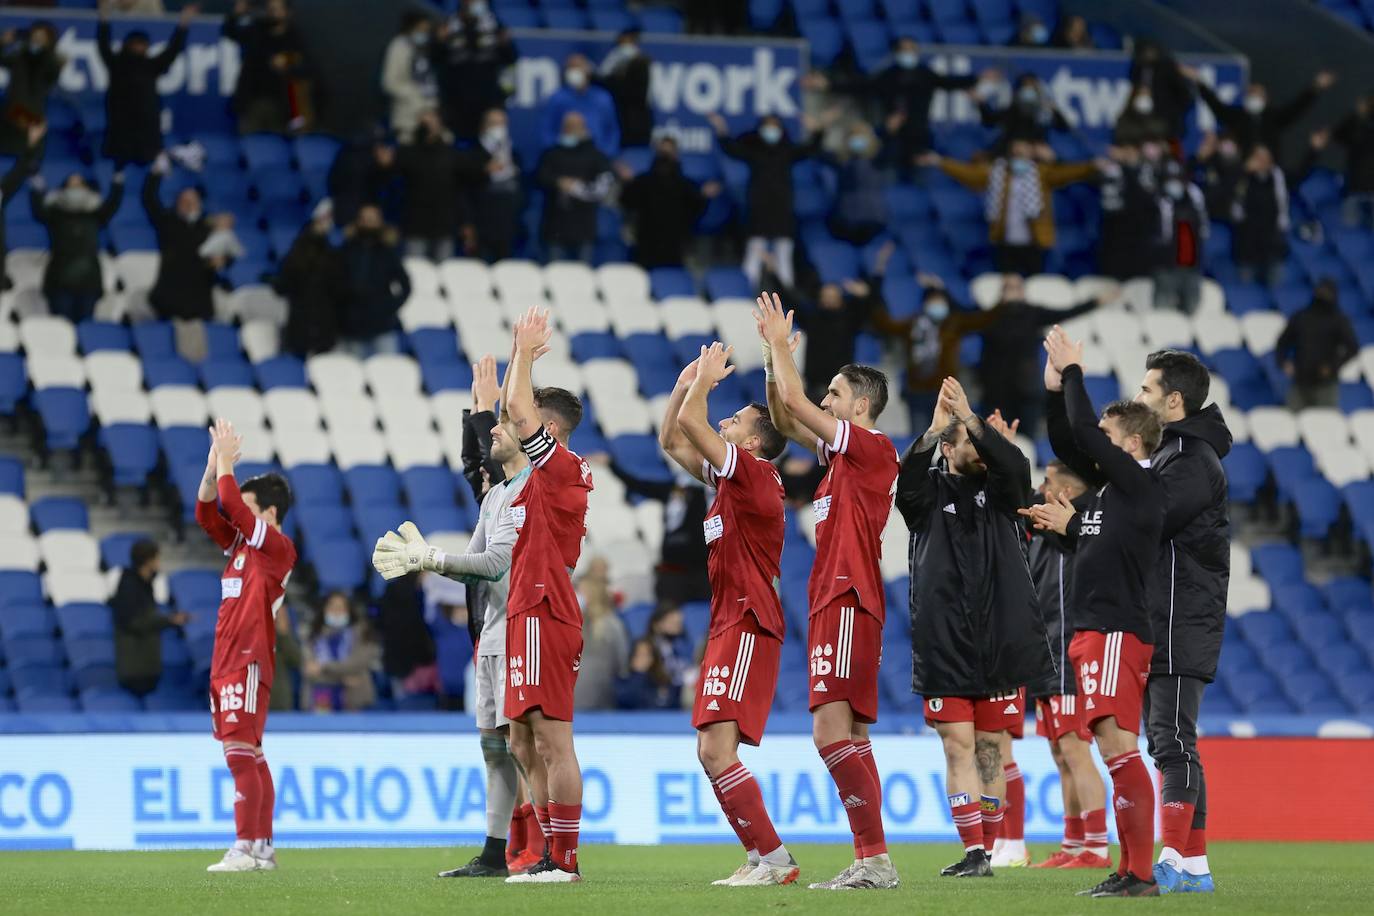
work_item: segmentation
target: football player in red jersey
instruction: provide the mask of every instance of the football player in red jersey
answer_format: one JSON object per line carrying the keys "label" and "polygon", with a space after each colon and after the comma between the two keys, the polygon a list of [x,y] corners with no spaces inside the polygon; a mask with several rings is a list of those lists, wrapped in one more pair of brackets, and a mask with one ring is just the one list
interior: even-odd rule
{"label": "football player in red jersey", "polygon": [[208,867],[210,873],[276,869],[277,865],[271,840],[275,792],[271,773],[263,753],[262,741],[275,665],[275,617],[283,602],[285,585],[297,557],[294,544],[280,529],[291,502],[290,490],[283,476],[271,472],[237,484],[232,470],[240,455],[241,439],[228,421],[220,418],[210,430],[212,443],[195,510],[198,523],[229,558],[221,579],[222,602],[217,617],[210,680],[210,701],[214,737],[223,743],[226,761],[234,779],[236,840],[220,861]]}
{"label": "football player in red jersey", "polygon": [[815,744],[835,782],[853,831],[856,861],[835,879],[810,886],[819,889],[893,888],[900,882],[888,855],[881,815],[881,784],[868,737],[868,725],[876,721],[885,597],[880,568],[881,537],[892,509],[899,460],[893,443],[874,428],[888,398],[888,378],[876,368],[851,364],[839,369],[819,407],[809,401],[792,355],[793,312],[784,312],[777,293],[758,297],[756,319],[764,349],[769,408],[775,425],[786,437],[815,450],[826,471],[814,501],[817,552],[809,582],[810,703]]}
{"label": "football player in red jersey", "polygon": [[746,850],[748,860],[732,876],[712,883],[719,885],[748,886],[791,884],[800,871],[774,829],[755,778],[737,757],[740,742],[759,745],[776,688],[785,622],[775,587],[784,539],[783,491],[780,476],[770,462],[782,452],[787,442],[773,425],[766,404],[748,404],[713,429],[708,418],[708,393],[735,368],[726,364],[731,352],[716,341],[683,371],[670,397],[660,435],[662,448],[685,470],[717,491],[704,522],[712,596],[710,630],[701,666],[692,724],[698,731],[698,755],[726,817]]}
{"label": "football player in red jersey", "polygon": [[513,553],[507,611],[507,681],[504,713],[510,721],[513,747],[532,740],[546,770],[545,786],[534,785],[536,808],[546,800],[550,853],[527,872],[507,878],[507,883],[562,883],[580,881],[577,852],[582,796],[582,780],[573,740],[574,688],[582,655],[582,613],[570,576],[580,556],[592,480],[589,465],[567,447],[569,438],[582,416],[580,399],[564,389],[532,387],[531,364],[547,351],[551,333],[547,312],[532,308],[515,323],[514,348],[506,376],[505,411],[533,468],[527,483],[509,509],[518,533]]}

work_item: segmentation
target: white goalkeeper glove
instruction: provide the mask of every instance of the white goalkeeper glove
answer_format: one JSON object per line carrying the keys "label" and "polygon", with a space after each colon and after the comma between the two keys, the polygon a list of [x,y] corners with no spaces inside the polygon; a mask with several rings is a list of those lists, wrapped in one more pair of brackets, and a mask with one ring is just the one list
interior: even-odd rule
{"label": "white goalkeeper glove", "polygon": [[760,340],[766,383],[771,383],[775,381],[772,359],[771,344],[765,340]]}
{"label": "white goalkeeper glove", "polygon": [[441,571],[446,558],[444,551],[427,543],[414,523],[406,521],[399,528],[399,533],[390,531],[376,542],[372,559],[373,566],[384,579],[389,580],[411,573],[422,571]]}

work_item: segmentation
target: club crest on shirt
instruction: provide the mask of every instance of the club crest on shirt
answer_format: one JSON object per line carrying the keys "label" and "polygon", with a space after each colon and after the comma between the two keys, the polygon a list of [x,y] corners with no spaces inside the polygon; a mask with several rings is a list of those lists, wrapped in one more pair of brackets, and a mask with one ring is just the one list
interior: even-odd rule
{"label": "club crest on shirt", "polygon": [[246,562],[246,552],[241,552],[234,558],[233,565],[234,570],[239,571],[243,570]]}
{"label": "club crest on shirt", "polygon": [[591,470],[588,462],[582,461],[579,466],[582,481],[586,481],[589,480],[591,476]]}

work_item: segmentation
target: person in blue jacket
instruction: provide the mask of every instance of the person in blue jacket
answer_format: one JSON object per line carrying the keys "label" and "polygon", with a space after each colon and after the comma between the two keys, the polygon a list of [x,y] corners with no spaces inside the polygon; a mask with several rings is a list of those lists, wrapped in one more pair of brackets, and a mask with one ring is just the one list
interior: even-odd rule
{"label": "person in blue jacket", "polygon": [[598,150],[610,158],[616,156],[620,149],[620,129],[614,100],[606,89],[592,84],[593,69],[590,61],[581,53],[574,53],[566,60],[563,78],[564,85],[546,101],[540,141],[545,149],[558,143],[565,115],[574,111],[581,114],[586,124],[588,135]]}

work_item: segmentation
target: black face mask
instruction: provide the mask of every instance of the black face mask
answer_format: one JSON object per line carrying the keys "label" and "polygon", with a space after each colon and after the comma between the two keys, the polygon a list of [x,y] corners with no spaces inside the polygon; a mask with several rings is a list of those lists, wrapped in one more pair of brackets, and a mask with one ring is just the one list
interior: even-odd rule
{"label": "black face mask", "polygon": [[654,171],[667,174],[677,172],[680,168],[678,160],[674,157],[662,154],[657,154],[653,160],[652,167]]}

